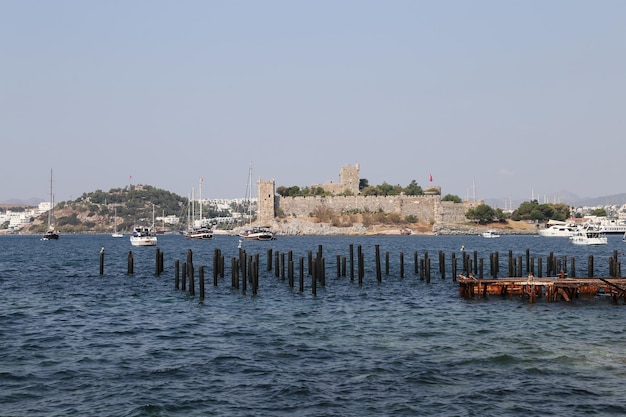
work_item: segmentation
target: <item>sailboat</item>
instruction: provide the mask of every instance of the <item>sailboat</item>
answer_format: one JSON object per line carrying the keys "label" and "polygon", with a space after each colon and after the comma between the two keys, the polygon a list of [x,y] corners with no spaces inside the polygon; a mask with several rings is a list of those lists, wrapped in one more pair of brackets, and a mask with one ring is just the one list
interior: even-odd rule
{"label": "sailboat", "polygon": [[[202,185],[203,179],[201,178],[199,183],[200,187],[199,189],[200,195],[198,200],[199,204],[199,224],[196,228],[195,223],[196,223],[195,214],[195,203],[193,195],[193,188],[192,191],[192,197],[190,200],[190,204],[188,207],[188,230],[184,234],[185,237],[189,239],[201,239],[199,240],[213,239],[213,229],[203,224],[202,211],[202,200],[201,196],[202,190]],[[191,214],[189,213],[189,209],[193,210]]]}
{"label": "sailboat", "polygon": [[123,237],[123,234],[118,232],[117,229],[117,220],[116,213],[116,209],[115,207],[114,214],[114,232],[112,233],[112,237],[116,238],[120,238]]}
{"label": "sailboat", "polygon": [[58,232],[54,230],[54,225],[52,220],[54,213],[53,214],[54,204],[54,200],[52,184],[53,184],[52,179],[53,179],[52,172],[51,168],[50,181],[50,208],[48,214],[48,226],[47,230],[42,237],[41,240],[58,240],[59,236]]}
{"label": "sailboat", "polygon": [[265,241],[274,239],[274,234],[268,226],[260,226],[262,225],[254,226],[252,224],[251,199],[252,179],[252,163],[250,163],[249,171],[248,186],[248,207],[249,211],[248,215],[249,219],[249,227],[239,233],[239,237],[246,240],[256,240]]}

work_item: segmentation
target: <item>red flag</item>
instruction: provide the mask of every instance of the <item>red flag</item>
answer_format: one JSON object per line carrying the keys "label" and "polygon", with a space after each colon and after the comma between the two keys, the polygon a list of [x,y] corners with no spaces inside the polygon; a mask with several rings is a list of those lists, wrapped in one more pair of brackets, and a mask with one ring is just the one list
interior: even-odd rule
{"label": "red flag", "polygon": [[432,175],[431,173],[429,179],[431,183],[433,180]]}

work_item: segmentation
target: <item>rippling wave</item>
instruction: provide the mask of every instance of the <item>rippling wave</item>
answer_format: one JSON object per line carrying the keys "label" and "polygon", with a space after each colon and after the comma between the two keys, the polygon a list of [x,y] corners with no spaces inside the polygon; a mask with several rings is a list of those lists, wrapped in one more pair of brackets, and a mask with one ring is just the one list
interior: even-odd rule
{"label": "rippling wave", "polygon": [[[524,236],[485,241],[477,237],[284,238],[270,242],[245,244],[248,254],[259,253],[262,266],[258,296],[231,289],[229,271],[214,288],[211,275],[213,250],[220,247],[227,261],[237,254],[237,238],[222,237],[206,242],[189,242],[177,236],[160,236],[159,247],[167,261],[163,275],[154,276],[154,248],[134,248],[135,276],[126,276],[128,241],[104,236],[62,236],[58,242],[43,242],[34,237],[0,236],[0,386],[0,416],[62,416],[81,415],[158,416],[246,416],[255,415],[342,416],[384,415],[403,416],[432,416],[626,415],[626,329],[623,306],[602,298],[533,304],[515,298],[461,299],[449,273],[445,280],[434,274],[429,285],[412,272],[412,252],[436,258],[440,249],[449,256],[463,246],[488,258],[490,252],[512,250],[520,257],[528,247],[538,257],[552,252],[576,257],[578,270],[586,270],[587,253],[562,242]],[[304,293],[288,287],[288,282],[265,270],[267,248],[282,252],[293,251],[295,260],[317,250],[321,244],[327,257],[327,282],[313,297],[308,274]],[[194,264],[207,266],[206,299],[174,289],[174,259],[185,261],[187,249],[193,248]],[[367,257],[363,286],[347,277],[336,277],[335,255],[348,256],[349,245],[362,245]],[[374,270],[374,244],[391,253],[391,271],[378,284]],[[605,249],[593,248],[598,274],[606,274],[605,261],[622,242],[615,240]],[[105,275],[99,276],[98,253],[105,246]],[[405,253],[405,277],[399,277],[399,252]]]}

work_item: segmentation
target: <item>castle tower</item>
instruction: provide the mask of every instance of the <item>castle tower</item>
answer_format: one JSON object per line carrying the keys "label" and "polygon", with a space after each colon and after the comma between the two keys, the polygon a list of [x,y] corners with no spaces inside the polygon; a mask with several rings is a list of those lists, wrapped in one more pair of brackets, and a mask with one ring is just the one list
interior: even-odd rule
{"label": "castle tower", "polygon": [[355,195],[359,195],[359,186],[360,180],[359,173],[360,167],[358,163],[354,166],[348,165],[341,167],[340,171],[339,178],[340,187],[344,190],[351,192]]}
{"label": "castle tower", "polygon": [[257,214],[260,225],[268,225],[275,219],[275,180],[263,180],[259,179],[257,182],[257,188],[258,192],[257,199]]}

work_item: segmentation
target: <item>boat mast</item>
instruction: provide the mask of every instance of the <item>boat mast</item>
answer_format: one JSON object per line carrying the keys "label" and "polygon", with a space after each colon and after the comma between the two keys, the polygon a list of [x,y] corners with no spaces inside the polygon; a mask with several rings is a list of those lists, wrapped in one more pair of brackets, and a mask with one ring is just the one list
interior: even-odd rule
{"label": "boat mast", "polygon": [[50,178],[50,203],[51,205],[49,210],[48,219],[48,230],[51,230],[53,212],[54,206],[53,185],[53,172],[51,167],[50,173],[51,171]]}
{"label": "boat mast", "polygon": [[202,186],[203,180],[204,179],[200,178],[199,183],[199,197],[198,201],[199,203],[199,219],[200,223],[199,227],[202,227]]}
{"label": "boat mast", "polygon": [[252,181],[252,162],[250,162],[249,169],[248,193],[248,204],[249,218],[249,222],[250,228],[252,225],[252,212],[251,199],[252,187],[251,189]]}

